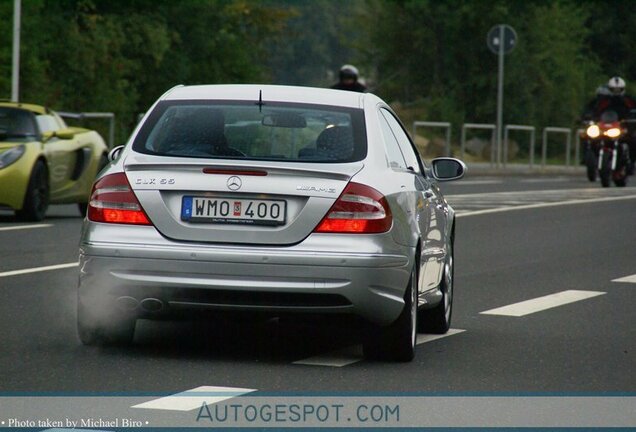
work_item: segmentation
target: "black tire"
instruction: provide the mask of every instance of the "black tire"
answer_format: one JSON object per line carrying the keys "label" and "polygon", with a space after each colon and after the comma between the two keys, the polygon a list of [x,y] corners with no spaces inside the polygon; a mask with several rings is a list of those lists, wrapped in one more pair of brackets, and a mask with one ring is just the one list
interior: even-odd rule
{"label": "black tire", "polygon": [[597,166],[598,162],[596,157],[592,151],[588,151],[586,155],[585,162],[587,174],[587,177],[590,182],[595,182],[597,177]]}
{"label": "black tire", "polygon": [[87,203],[78,203],[78,209],[82,217],[85,217],[87,213]]}
{"label": "black tire", "polygon": [[393,361],[408,362],[413,360],[415,352],[417,333],[417,275],[416,266],[414,266],[410,277],[408,286],[404,298],[405,302],[404,309],[396,320],[388,326],[384,327],[372,326],[369,330],[363,343],[363,350],[365,358],[376,360],[388,360]]}
{"label": "black tire", "polygon": [[[98,174],[102,171],[105,166],[109,163],[107,155],[102,155],[98,164],[97,173]],[[87,209],[88,203],[86,202],[81,202],[76,205],[78,205],[78,209],[82,217],[85,217],[87,213]]]}
{"label": "black tire", "polygon": [[425,333],[444,334],[450,329],[452,314],[452,308],[454,292],[454,256],[453,252],[454,240],[453,234],[449,247],[444,264],[444,273],[439,288],[442,293],[442,298],[439,304],[430,309],[418,310],[418,316],[419,331]]}
{"label": "black tire", "polygon": [[602,187],[609,187],[611,178],[611,155],[605,154],[603,156],[603,160],[601,168],[599,172]]}
{"label": "black tire", "polygon": [[627,182],[627,178],[625,177],[621,179],[616,179],[614,180],[614,184],[618,187],[625,187]]}
{"label": "black tire", "polygon": [[91,310],[78,300],[77,321],[77,329],[79,338],[82,344],[91,346],[96,345],[128,345],[133,341],[136,321],[133,317],[123,317],[116,313],[112,314],[108,321],[98,319]]}
{"label": "black tire", "polygon": [[49,186],[48,171],[44,162],[40,160],[36,162],[32,171],[24,200],[22,209],[16,211],[16,215],[19,220],[26,221],[41,221],[45,216],[49,203],[50,193]]}

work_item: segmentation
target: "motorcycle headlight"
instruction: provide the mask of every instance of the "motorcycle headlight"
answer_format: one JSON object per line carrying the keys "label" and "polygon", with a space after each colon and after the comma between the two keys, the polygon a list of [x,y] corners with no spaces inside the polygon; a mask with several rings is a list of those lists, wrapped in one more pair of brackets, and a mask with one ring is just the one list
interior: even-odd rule
{"label": "motorcycle headlight", "polygon": [[600,134],[600,130],[598,126],[594,124],[588,127],[586,131],[587,135],[591,138],[597,138]]}
{"label": "motorcycle headlight", "polygon": [[621,129],[617,128],[611,128],[605,132],[605,135],[611,138],[616,138],[620,136],[622,132],[621,133]]}
{"label": "motorcycle headlight", "polygon": [[18,145],[20,146],[13,147],[7,150],[0,154],[0,169],[4,168],[10,165],[15,162],[25,153],[26,149],[24,145]]}

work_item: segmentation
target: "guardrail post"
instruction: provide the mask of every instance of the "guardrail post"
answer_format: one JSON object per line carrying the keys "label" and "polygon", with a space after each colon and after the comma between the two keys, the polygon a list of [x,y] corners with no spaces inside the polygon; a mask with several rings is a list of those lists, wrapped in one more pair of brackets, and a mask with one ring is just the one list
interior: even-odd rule
{"label": "guardrail post", "polygon": [[445,144],[446,152],[446,156],[451,156],[451,126],[452,126],[450,122],[444,122],[422,121],[413,121],[413,138],[416,134],[417,127],[433,127],[444,128],[446,129],[445,136],[446,140]]}
{"label": "guardrail post", "polygon": [[552,127],[544,127],[542,135],[542,161],[541,163],[542,169],[545,168],[547,155],[547,143],[548,133],[561,133],[566,135],[566,158],[565,165],[568,166],[570,165],[571,139],[572,130],[568,128]]}
{"label": "guardrail post", "polygon": [[575,141],[575,160],[574,162],[575,166],[579,164],[581,155],[580,153],[581,141],[581,134],[585,132],[585,129],[576,129],[575,134],[576,134]]}
{"label": "guardrail post", "polygon": [[504,133],[503,166],[506,167],[508,161],[509,143],[508,139],[510,130],[526,131],[530,132],[529,151],[530,155],[529,167],[532,168],[534,163],[535,133],[536,129],[534,126],[522,125],[506,125],[504,129]]}
{"label": "guardrail post", "polygon": [[495,163],[495,156],[496,134],[496,125],[494,124],[468,123],[462,124],[461,145],[461,157],[463,158],[465,153],[466,133],[466,129],[474,129],[491,130],[491,158],[490,162],[492,167]]}

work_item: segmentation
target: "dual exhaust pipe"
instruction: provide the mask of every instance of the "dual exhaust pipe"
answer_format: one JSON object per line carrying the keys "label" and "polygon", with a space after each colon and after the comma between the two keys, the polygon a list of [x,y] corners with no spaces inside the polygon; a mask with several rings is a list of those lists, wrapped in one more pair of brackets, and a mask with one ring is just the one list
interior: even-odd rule
{"label": "dual exhaust pipe", "polygon": [[146,298],[140,301],[133,297],[129,296],[122,296],[117,299],[117,304],[120,309],[126,312],[133,312],[139,309],[145,312],[151,313],[155,313],[159,312],[163,310],[165,306],[163,301],[159,299],[155,298]]}

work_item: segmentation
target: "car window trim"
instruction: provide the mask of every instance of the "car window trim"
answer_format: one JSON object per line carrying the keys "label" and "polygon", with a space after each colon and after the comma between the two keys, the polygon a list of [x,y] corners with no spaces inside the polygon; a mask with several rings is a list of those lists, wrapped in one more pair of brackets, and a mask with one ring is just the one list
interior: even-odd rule
{"label": "car window trim", "polygon": [[[380,108],[381,112],[383,110],[393,117],[401,128],[407,138],[412,150],[414,153],[419,166],[419,173],[423,176],[428,177],[425,168],[424,163],[421,157],[417,148],[412,140],[410,135],[397,115],[388,107],[384,106]],[[393,133],[406,164],[406,159],[402,150],[400,143],[392,129],[389,122],[390,131]]]}

